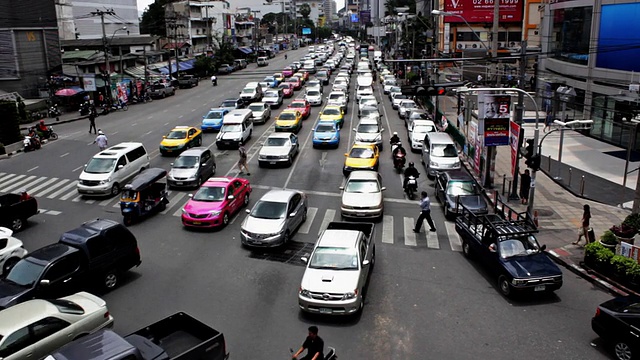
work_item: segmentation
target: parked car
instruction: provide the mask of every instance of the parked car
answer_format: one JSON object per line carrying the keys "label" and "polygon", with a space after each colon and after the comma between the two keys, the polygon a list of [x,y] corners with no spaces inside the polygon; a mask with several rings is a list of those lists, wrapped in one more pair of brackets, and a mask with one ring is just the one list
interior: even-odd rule
{"label": "parked car", "polygon": [[218,74],[229,74],[233,72],[234,70],[234,68],[229,64],[228,64],[224,63],[226,64],[221,64],[218,69]]}
{"label": "parked car", "polygon": [[0,279],[0,308],[5,308],[35,298],[54,298],[92,287],[102,287],[110,291],[119,284],[121,276],[127,271],[141,264],[140,253],[135,236],[123,225],[114,221],[105,219],[97,219],[85,223],[79,227],[63,234],[58,242],[33,251],[15,264],[4,279]]}
{"label": "parked car", "polygon": [[0,275],[6,275],[12,269],[15,264],[27,254],[27,250],[24,247],[22,241],[12,236],[13,232],[12,230],[4,227],[0,227]]}
{"label": "parked car", "polygon": [[591,321],[592,330],[602,338],[607,344],[612,346],[613,353],[617,360],[625,360],[636,359],[640,349],[640,340],[638,336],[638,324],[640,321],[640,314],[637,309],[640,307],[640,297],[636,295],[628,295],[614,298],[599,305]]}
{"label": "parked car", "polygon": [[200,85],[199,84],[199,79],[196,77],[192,75],[183,75],[178,79],[179,87],[182,88],[189,88]]}
{"label": "parked car", "polygon": [[190,196],[190,200],[185,205],[182,210],[182,224],[186,227],[197,227],[206,228],[223,227],[227,225],[233,215],[239,211],[241,207],[248,205],[250,196],[252,189],[249,181],[243,178],[223,177],[212,177],[202,184],[196,193]]}
{"label": "parked car", "polygon": [[307,196],[303,192],[292,190],[270,190],[258,201],[255,204],[251,210],[247,210],[248,215],[243,222],[241,226],[241,243],[246,246],[255,247],[271,247],[284,245],[288,243],[292,236],[301,224],[305,222],[307,217]]}
{"label": "parked car", "polygon": [[27,224],[27,220],[31,217],[39,213],[37,200],[32,196],[26,200],[21,200],[21,194],[6,194],[0,195],[0,225],[6,226],[17,232],[23,229]]}
{"label": "parked car", "polygon": [[87,292],[80,292],[75,294],[58,299],[44,300],[30,300],[0,312],[1,335],[0,340],[0,357],[4,360],[12,360],[43,359],[46,355],[71,341],[105,328],[112,328],[114,320],[109,311],[104,300]]}
{"label": "parked car", "polygon": [[436,176],[435,193],[435,197],[443,203],[445,219],[458,215],[459,205],[463,205],[469,210],[479,214],[484,214],[488,213],[488,207],[481,190],[476,184],[474,180],[468,173],[463,170],[453,170],[451,171],[441,172]]}
{"label": "parked car", "polygon": [[175,95],[175,91],[174,87],[167,83],[158,83],[151,85],[151,86],[148,93],[150,97],[157,98],[164,98],[167,96]]}
{"label": "parked car", "polygon": [[291,166],[299,151],[299,146],[298,137],[292,133],[287,132],[285,133],[273,133],[267,137],[259,151],[258,158],[259,167],[263,167],[270,165],[285,164],[285,166]]}

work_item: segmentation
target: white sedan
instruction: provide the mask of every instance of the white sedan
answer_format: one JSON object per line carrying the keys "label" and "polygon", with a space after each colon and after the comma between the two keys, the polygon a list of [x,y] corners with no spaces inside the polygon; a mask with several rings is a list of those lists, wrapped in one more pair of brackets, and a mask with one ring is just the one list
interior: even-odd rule
{"label": "white sedan", "polygon": [[69,342],[104,328],[112,328],[114,320],[109,311],[104,300],[87,292],[80,292],[75,294],[55,300],[31,300],[21,303],[0,311],[0,358],[7,360],[40,359]]}
{"label": "white sedan", "polygon": [[252,119],[254,123],[265,123],[270,118],[271,114],[271,110],[270,105],[263,102],[256,102],[249,105],[248,109],[252,112]]}
{"label": "white sedan", "polygon": [[22,241],[12,236],[13,232],[12,230],[4,227],[0,227],[0,270],[2,275],[6,275],[17,262],[27,254],[27,250],[23,246]]}
{"label": "white sedan", "polygon": [[342,190],[341,215],[346,218],[382,218],[384,208],[383,201],[383,191],[387,189],[381,186],[381,178],[378,172],[374,171],[365,170],[361,171],[355,171],[351,172],[344,185],[339,188]]}
{"label": "white sedan", "polygon": [[363,108],[371,106],[373,107],[377,107],[378,106],[378,102],[375,96],[373,95],[364,95],[366,96],[361,96],[360,100],[358,102],[358,113],[360,113],[361,112]]}
{"label": "white sedan", "polygon": [[402,100],[398,106],[398,112],[399,116],[401,119],[405,119],[409,114],[412,109],[417,109],[418,107],[414,100]]}
{"label": "white sedan", "polygon": [[268,165],[275,165],[283,163],[287,166],[291,166],[294,158],[299,152],[299,144],[297,136],[295,134],[287,132],[280,133],[272,133],[266,140],[259,152],[258,157],[259,166],[264,167]]}
{"label": "white sedan", "polygon": [[304,98],[308,101],[311,106],[321,106],[323,102],[321,90],[317,88],[311,88],[306,91]]}

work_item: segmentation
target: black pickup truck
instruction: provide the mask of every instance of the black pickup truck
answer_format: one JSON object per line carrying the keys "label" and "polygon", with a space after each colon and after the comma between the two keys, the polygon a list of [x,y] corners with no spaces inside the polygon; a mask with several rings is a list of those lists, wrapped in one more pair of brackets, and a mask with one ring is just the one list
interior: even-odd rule
{"label": "black pickup truck", "polygon": [[183,312],[179,312],[128,335],[123,337],[110,330],[102,330],[74,341],[64,346],[46,358],[48,360],[165,360],[226,360],[229,356],[223,334]]}
{"label": "black pickup truck", "polygon": [[498,286],[503,295],[509,296],[522,292],[551,292],[560,288],[563,283],[562,272],[558,267],[544,252],[546,245],[540,246],[535,236],[538,230],[526,213],[519,213],[501,201],[497,201],[493,209],[493,213],[487,214],[477,214],[461,204],[455,227],[457,232],[461,237],[463,254],[469,258],[475,257],[493,273],[497,276]]}
{"label": "black pickup truck", "polygon": [[28,218],[39,213],[38,204],[35,198],[31,197],[27,200],[20,201],[20,195],[16,194],[5,194],[0,196],[0,226],[9,227],[15,232],[22,230],[26,224]]}
{"label": "black pickup truck", "polygon": [[102,287],[107,290],[115,288],[119,283],[120,275],[141,263],[139,250],[135,236],[123,225],[111,220],[96,219],[63,234],[58,242],[33,251],[15,264],[6,277],[0,280],[0,309],[35,298],[58,298],[93,287]]}

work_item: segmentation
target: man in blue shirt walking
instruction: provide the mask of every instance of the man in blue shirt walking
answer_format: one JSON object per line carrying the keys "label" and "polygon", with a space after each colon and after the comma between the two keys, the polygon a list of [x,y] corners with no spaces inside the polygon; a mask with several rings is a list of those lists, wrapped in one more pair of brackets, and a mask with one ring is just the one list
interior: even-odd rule
{"label": "man in blue shirt walking", "polygon": [[426,191],[422,191],[421,194],[422,198],[420,204],[421,211],[414,229],[412,230],[416,233],[419,233],[422,226],[424,220],[426,219],[430,227],[431,233],[436,231],[431,215],[430,204],[430,200]]}

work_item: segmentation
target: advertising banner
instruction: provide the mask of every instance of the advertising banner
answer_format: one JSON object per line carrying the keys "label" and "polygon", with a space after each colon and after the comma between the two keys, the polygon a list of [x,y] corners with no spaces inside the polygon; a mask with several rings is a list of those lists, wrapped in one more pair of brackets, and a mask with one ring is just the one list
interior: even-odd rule
{"label": "advertising banner", "polygon": [[95,76],[96,75],[92,75],[86,74],[87,75],[83,75],[83,87],[85,91],[89,91],[89,92],[93,91],[97,91],[96,87]]}
{"label": "advertising banner", "polygon": [[485,146],[504,146],[509,145],[510,135],[509,119],[491,119],[485,118],[484,123],[484,142]]}
{"label": "advertising banner", "polygon": [[351,23],[358,23],[359,21],[359,16],[360,15],[354,13],[350,14],[350,19]]}
{"label": "advertising banner", "polygon": [[[476,23],[480,22],[487,23],[493,22],[494,0],[445,0],[445,6],[444,11],[453,13],[461,16],[462,18],[455,16],[445,16],[444,23],[464,23],[464,18],[470,23]],[[499,22],[522,22],[523,18],[524,0],[500,0],[499,11]]]}
{"label": "advertising banner", "polygon": [[520,125],[512,121],[510,123],[510,138],[511,154],[512,176],[516,176],[515,172],[516,164],[518,157],[518,149],[520,130]]}
{"label": "advertising banner", "polygon": [[365,10],[367,11],[360,11],[360,18],[363,24],[365,24],[371,22],[371,14],[370,10]]}
{"label": "advertising banner", "polygon": [[479,135],[476,139],[475,146],[474,167],[476,174],[480,174],[480,169],[481,157],[483,149],[483,138]]}
{"label": "advertising banner", "polygon": [[482,120],[480,124],[485,146],[502,146],[509,145],[509,139],[510,125],[509,127],[511,97],[508,95],[490,94],[484,93],[480,105],[480,116]]}
{"label": "advertising banner", "polygon": [[311,28],[305,28],[307,27],[303,28],[302,29],[302,34],[305,35],[310,35],[311,33]]}

